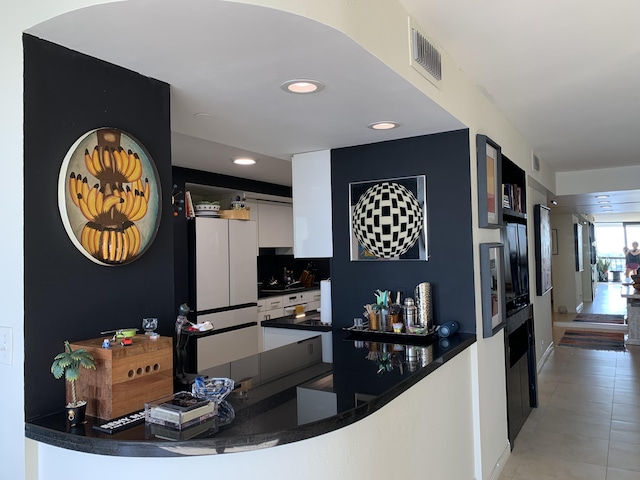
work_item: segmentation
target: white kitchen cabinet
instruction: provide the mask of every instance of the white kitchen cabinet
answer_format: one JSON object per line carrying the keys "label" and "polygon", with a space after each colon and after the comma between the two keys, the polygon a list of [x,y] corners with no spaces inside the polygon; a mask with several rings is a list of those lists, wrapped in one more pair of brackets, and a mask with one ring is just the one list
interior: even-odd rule
{"label": "white kitchen cabinet", "polygon": [[258,214],[258,241],[259,247],[266,248],[293,248],[293,209],[291,203],[285,203],[257,200]]}
{"label": "white kitchen cabinet", "polygon": [[331,150],[320,151],[294,155],[292,161],[293,222],[294,226],[294,257],[299,258],[329,258],[333,256],[332,210],[331,171]]}
{"label": "white kitchen cabinet", "polygon": [[272,297],[267,297],[259,300],[258,305],[258,322],[265,320],[269,320],[283,317],[284,315],[283,301],[283,296],[274,296]]}
{"label": "white kitchen cabinet", "polygon": [[197,344],[196,366],[197,372],[255,354],[260,351],[261,335],[260,327],[255,322],[257,308],[254,306],[202,315],[198,317],[198,322],[210,321],[214,327],[214,331],[228,328],[246,326],[226,332],[196,338]]}
{"label": "white kitchen cabinet", "polygon": [[195,270],[196,292],[196,311],[200,312],[208,310],[257,302],[257,263],[255,255],[255,245],[252,241],[256,234],[256,222],[202,217],[196,217],[195,222]]}

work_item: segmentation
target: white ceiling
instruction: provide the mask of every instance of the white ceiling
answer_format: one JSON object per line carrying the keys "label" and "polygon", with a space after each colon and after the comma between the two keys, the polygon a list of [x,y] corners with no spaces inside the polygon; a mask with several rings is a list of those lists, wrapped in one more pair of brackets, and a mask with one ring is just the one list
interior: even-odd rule
{"label": "white ceiling", "polygon": [[[463,128],[462,124],[340,32],[310,20],[276,10],[215,0],[132,0],[86,8],[57,17],[30,29],[29,33],[171,84],[173,164],[287,185],[291,183],[289,158],[295,153],[355,145]],[[579,0],[538,1],[400,0],[426,31],[478,85],[532,145],[536,154],[559,172],[639,164],[640,60],[640,2],[633,0],[586,2]],[[278,85],[294,77],[320,78],[328,87],[311,97],[284,93]],[[258,167],[241,169],[230,163],[231,156],[248,153],[258,155]],[[365,127],[374,120],[398,120],[403,128],[377,133]],[[119,19],[108,23],[108,35],[96,35],[96,27],[105,18]],[[202,111],[210,116],[196,117]]]}

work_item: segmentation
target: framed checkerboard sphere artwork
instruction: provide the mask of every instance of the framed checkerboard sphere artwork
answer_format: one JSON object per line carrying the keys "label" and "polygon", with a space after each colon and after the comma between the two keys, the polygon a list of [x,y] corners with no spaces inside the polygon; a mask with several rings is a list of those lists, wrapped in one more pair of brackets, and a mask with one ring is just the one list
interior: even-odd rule
{"label": "framed checkerboard sphere artwork", "polygon": [[354,183],[350,184],[351,261],[376,260],[427,260],[426,175]]}

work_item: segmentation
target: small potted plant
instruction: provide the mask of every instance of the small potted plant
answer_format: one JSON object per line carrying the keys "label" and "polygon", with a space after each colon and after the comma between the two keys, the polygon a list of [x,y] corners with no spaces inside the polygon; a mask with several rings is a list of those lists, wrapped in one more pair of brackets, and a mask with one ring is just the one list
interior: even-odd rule
{"label": "small potted plant", "polygon": [[72,350],[68,340],[64,342],[65,348],[64,352],[57,354],[54,358],[51,368],[51,372],[57,380],[64,375],[67,382],[70,382],[72,401],[66,405],[67,416],[70,426],[74,427],[84,422],[87,401],[82,400],[78,401],[76,395],[76,388],[75,383],[78,379],[80,375],[80,367],[96,370],[95,362],[93,356],[84,349]]}
{"label": "small potted plant", "polygon": [[611,265],[611,261],[607,258],[598,257],[597,262],[597,268],[599,276],[599,282],[608,282],[608,272]]}

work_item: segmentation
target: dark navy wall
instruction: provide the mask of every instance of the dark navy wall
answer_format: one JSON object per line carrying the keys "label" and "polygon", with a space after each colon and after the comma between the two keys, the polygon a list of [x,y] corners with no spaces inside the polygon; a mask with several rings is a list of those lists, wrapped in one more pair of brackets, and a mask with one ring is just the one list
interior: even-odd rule
{"label": "dark navy wall", "polygon": [[[173,238],[171,202],[170,111],[169,85],[30,36],[23,37],[24,50],[24,141],[25,145],[24,178],[25,393],[25,410],[27,419],[61,410],[65,403],[65,382],[52,377],[50,366],[54,355],[62,351],[64,340],[74,341],[98,337],[101,331],[127,327],[140,327],[142,317],[159,317],[158,333],[172,335],[176,314],[174,306]],[[93,263],[78,251],[66,234],[57,206],[58,175],[65,155],[76,139],[86,132],[99,127],[116,127],[133,135],[145,146],[156,164],[162,188],[162,217],[158,233],[152,245],[142,257],[128,265],[108,267]]]}
{"label": "dark navy wall", "polygon": [[[363,304],[375,302],[375,289],[400,290],[413,297],[414,286],[422,282],[431,282],[433,290],[434,323],[439,324],[454,320],[460,323],[462,332],[475,332],[475,302],[474,297],[472,223],[470,177],[470,159],[468,129],[451,132],[333,150],[331,162],[333,231],[333,257],[331,267],[332,289],[332,315],[334,327],[340,328],[351,325],[354,317],[362,316]],[[425,174],[427,179],[428,261],[350,261],[349,186],[351,182],[369,181]]]}

